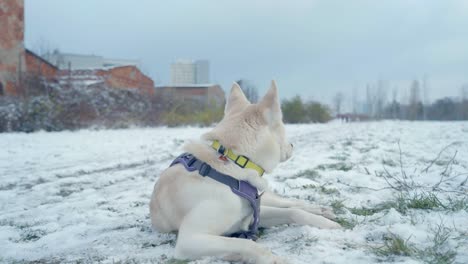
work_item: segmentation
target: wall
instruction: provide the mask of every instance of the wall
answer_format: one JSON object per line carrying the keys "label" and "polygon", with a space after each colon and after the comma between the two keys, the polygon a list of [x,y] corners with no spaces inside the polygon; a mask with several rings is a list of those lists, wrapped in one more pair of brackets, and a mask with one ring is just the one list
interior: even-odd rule
{"label": "wall", "polygon": [[26,66],[28,74],[29,75],[43,77],[48,80],[51,80],[56,78],[57,77],[58,69],[54,66],[35,54],[28,50],[27,49],[25,55]]}
{"label": "wall", "polygon": [[106,77],[106,83],[109,87],[118,88],[132,88],[139,89],[143,92],[150,94],[154,94],[154,81],[142,73],[139,69],[134,66],[123,66],[121,67],[116,67],[109,70],[99,70],[97,74]]}
{"label": "wall", "polygon": [[17,94],[15,83],[16,84],[20,71],[24,71],[25,64],[24,55],[24,46],[23,42],[24,38],[24,0],[1,0],[0,5],[0,32],[1,30],[0,39],[0,81],[3,85],[5,94]]}

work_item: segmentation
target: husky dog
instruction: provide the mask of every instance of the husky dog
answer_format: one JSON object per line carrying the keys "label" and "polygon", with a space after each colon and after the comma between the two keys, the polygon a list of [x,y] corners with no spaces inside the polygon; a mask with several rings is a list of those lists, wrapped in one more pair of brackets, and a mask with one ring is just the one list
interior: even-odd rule
{"label": "husky dog", "polygon": [[[259,226],[265,228],[277,225],[290,224],[307,225],[320,228],[337,229],[340,225],[329,219],[335,219],[331,209],[318,207],[299,200],[283,198],[268,190],[266,181],[257,170],[241,167],[230,160],[224,159],[209,145],[215,140],[238,155],[243,155],[267,172],[271,172],[279,163],[291,158],[293,147],[286,139],[285,132],[276,84],[272,80],[271,87],[259,103],[251,104],[246,98],[238,84],[234,83],[226,103],[224,118],[220,122],[213,130],[203,135],[201,140],[187,143],[184,147],[186,151],[207,164],[217,171],[243,181],[247,181],[262,193],[260,211]],[[195,259],[207,256],[221,257],[231,260],[258,263],[288,263],[283,259],[275,255],[268,250],[251,240],[224,236],[248,229],[254,219],[252,206],[247,200],[233,193],[230,187],[207,177],[202,177],[198,171],[189,171],[179,164],[164,170],[154,187],[150,205],[151,224],[159,232],[179,231],[174,256],[179,259]]]}

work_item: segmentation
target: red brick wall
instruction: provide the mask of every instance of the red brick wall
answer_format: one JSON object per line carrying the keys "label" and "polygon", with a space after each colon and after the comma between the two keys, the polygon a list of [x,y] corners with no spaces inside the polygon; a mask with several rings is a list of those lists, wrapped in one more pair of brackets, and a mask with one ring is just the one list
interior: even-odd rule
{"label": "red brick wall", "polygon": [[33,54],[29,51],[26,51],[25,62],[26,60],[26,67],[28,74],[32,74],[32,75],[44,77],[49,80],[54,79],[56,78],[58,73],[58,69],[55,67],[46,62],[42,59]]}
{"label": "red brick wall", "polygon": [[24,32],[24,0],[1,0],[0,3],[0,82],[2,83],[5,94],[16,94],[15,84],[16,84],[18,76],[17,75],[19,71],[18,66],[23,70],[25,66],[24,57],[24,48],[23,44]]}
{"label": "red brick wall", "polygon": [[23,42],[24,36],[24,4],[23,0],[2,0],[2,3],[0,5],[0,25],[2,25],[0,37],[0,48],[5,49],[11,49],[16,47],[19,42]]}
{"label": "red brick wall", "polygon": [[100,70],[96,73],[101,76],[105,76],[107,85],[114,88],[133,88],[138,89],[143,92],[150,94],[154,94],[154,84],[153,80],[148,77],[141,72],[137,67],[133,66],[121,66],[123,67],[118,67],[107,70]]}

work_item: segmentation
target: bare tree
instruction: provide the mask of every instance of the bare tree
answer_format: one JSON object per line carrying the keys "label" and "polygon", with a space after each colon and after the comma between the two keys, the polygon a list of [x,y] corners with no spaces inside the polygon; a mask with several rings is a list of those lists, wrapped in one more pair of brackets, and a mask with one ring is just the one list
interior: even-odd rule
{"label": "bare tree", "polygon": [[408,116],[410,120],[414,120],[421,119],[423,114],[422,103],[420,97],[420,85],[418,80],[414,80],[411,85],[410,90],[410,94],[409,111]]}
{"label": "bare tree", "polygon": [[357,100],[358,94],[357,88],[355,85],[352,90],[352,108],[353,114],[357,114],[358,102],[357,103],[358,98]]}
{"label": "bare tree", "polygon": [[258,102],[259,97],[257,88],[256,87],[256,86],[249,81],[244,79],[239,79],[237,82],[239,86],[240,86],[248,100],[252,103],[254,103]]}
{"label": "bare tree", "polygon": [[381,80],[380,79],[377,83],[377,89],[375,95],[375,107],[376,113],[375,113],[377,118],[382,118],[383,116],[384,105],[386,102],[386,89],[387,85],[385,81]]}
{"label": "bare tree", "polygon": [[468,84],[466,84],[461,87],[460,103],[460,107],[459,114],[461,120],[468,120]]}
{"label": "bare tree", "polygon": [[429,84],[428,79],[426,75],[424,75],[422,83],[423,102],[423,119],[426,120],[427,118],[427,111],[428,111],[427,107],[429,104]]}
{"label": "bare tree", "polygon": [[392,95],[391,112],[391,118],[394,119],[399,119],[401,118],[400,111],[400,105],[397,100],[398,92],[398,90],[395,86],[392,91]]}
{"label": "bare tree", "polygon": [[341,108],[344,97],[344,96],[341,92],[337,92],[339,93],[336,93],[333,99],[333,101],[336,113],[338,116],[341,112]]}
{"label": "bare tree", "polygon": [[371,84],[367,84],[366,89],[366,112],[368,116],[374,116],[375,114],[375,106],[376,98],[374,90]]}

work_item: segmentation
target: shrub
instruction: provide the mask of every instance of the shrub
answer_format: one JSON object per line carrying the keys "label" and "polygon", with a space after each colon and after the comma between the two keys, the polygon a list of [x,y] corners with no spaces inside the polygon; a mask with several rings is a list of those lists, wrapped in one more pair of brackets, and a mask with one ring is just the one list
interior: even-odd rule
{"label": "shrub", "polygon": [[317,122],[322,123],[327,122],[331,120],[331,116],[329,108],[317,102],[310,101],[308,102],[303,102],[301,96],[296,96],[289,100],[284,100],[281,105],[283,114],[283,118],[286,123],[304,123]]}

